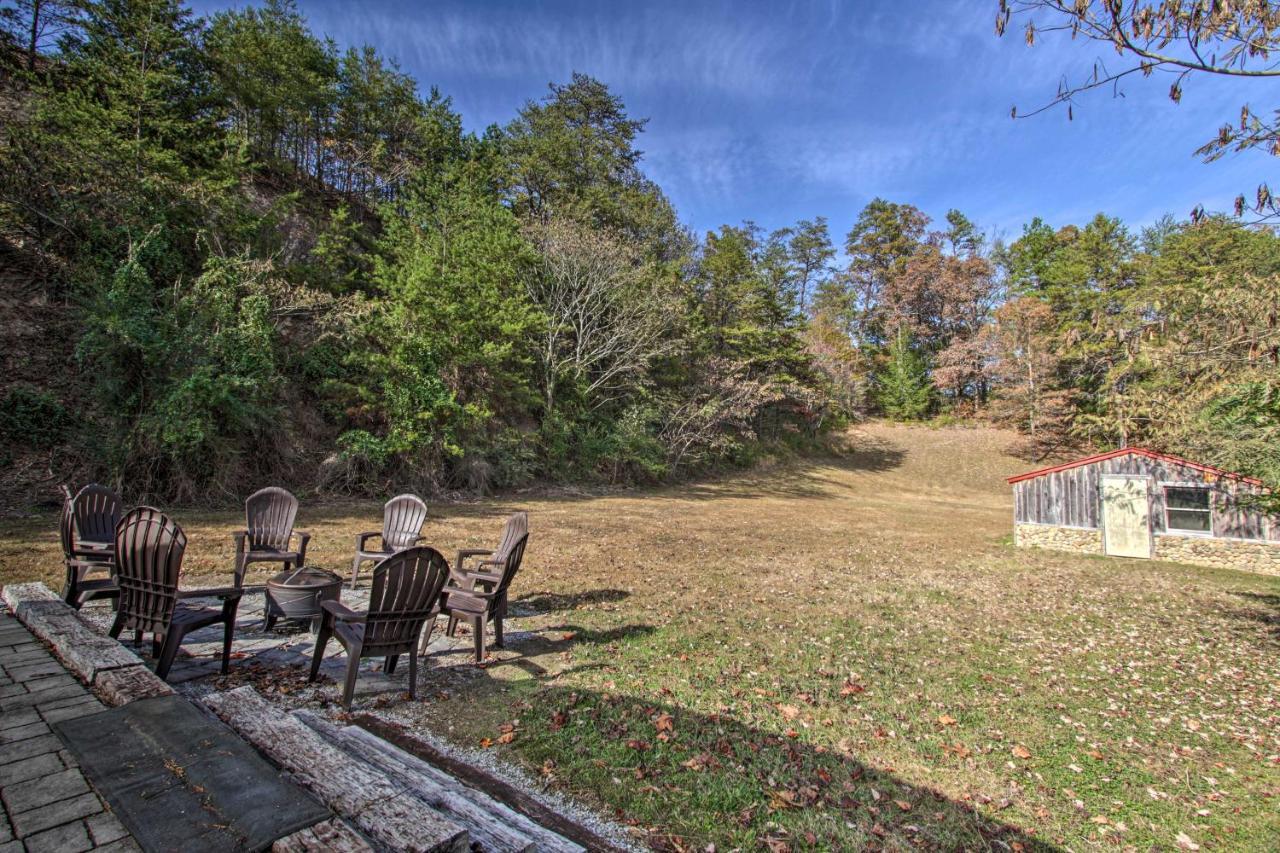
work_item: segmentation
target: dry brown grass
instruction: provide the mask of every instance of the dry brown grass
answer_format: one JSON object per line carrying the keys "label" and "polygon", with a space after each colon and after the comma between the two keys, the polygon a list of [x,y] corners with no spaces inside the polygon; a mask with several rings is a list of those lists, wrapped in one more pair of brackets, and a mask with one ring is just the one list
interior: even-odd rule
{"label": "dry brown grass", "polygon": [[[413,708],[410,717],[464,743],[497,736],[499,723],[519,717],[518,736],[506,749],[562,786],[646,827],[655,846],[677,848],[700,844],[807,847],[1036,845],[1173,847],[1181,834],[1204,847],[1249,848],[1274,838],[1280,777],[1279,580],[1233,572],[1012,549],[1009,476],[1028,466],[1002,453],[1011,436],[986,429],[934,429],[873,424],[851,432],[849,453],[677,488],[597,495],[512,495],[499,500],[432,507],[427,539],[449,555],[457,547],[490,544],[511,508],[530,510],[532,537],[524,571],[516,583],[517,629],[539,632],[483,670],[432,673],[440,692]],[[0,530],[0,579],[58,581],[53,517],[6,522]],[[299,524],[313,531],[312,562],[346,572],[354,532],[377,526],[376,504],[304,505]],[[235,513],[178,513],[191,537],[189,570],[203,578],[229,572]],[[657,722],[667,713],[675,722],[667,740]]]}

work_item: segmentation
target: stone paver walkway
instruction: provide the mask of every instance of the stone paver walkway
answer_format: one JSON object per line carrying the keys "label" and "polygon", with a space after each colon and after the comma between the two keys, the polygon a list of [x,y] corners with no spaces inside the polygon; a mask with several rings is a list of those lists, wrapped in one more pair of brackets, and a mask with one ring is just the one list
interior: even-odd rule
{"label": "stone paver walkway", "polygon": [[0,853],[40,852],[75,853],[88,850],[137,851],[141,849],[86,780],[76,762],[50,728],[52,722],[99,712],[106,709],[18,620],[0,609],[0,802],[4,803],[0,824]]}

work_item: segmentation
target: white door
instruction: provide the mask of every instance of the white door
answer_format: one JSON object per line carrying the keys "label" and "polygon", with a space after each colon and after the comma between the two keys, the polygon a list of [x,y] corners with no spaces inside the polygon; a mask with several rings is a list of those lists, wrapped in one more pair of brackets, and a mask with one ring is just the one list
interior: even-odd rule
{"label": "white door", "polygon": [[1150,558],[1152,554],[1152,540],[1150,524],[1150,479],[1145,477],[1103,476],[1102,481],[1102,497],[1104,545],[1105,553],[1109,555],[1140,558]]}

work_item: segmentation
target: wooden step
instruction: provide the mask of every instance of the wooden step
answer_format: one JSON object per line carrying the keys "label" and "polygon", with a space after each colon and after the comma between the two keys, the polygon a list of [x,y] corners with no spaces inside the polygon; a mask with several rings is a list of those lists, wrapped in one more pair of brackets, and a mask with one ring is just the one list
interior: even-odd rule
{"label": "wooden step", "polygon": [[357,760],[299,719],[264,700],[252,687],[246,686],[228,692],[211,694],[202,700],[214,713],[350,824],[376,846],[419,853],[464,853],[470,849],[470,838],[464,828],[435,810],[412,790],[368,762]]}
{"label": "wooden step", "polygon": [[549,853],[584,853],[585,848],[544,827],[484,792],[465,784],[446,772],[377,736],[357,726],[338,726],[313,711],[300,710],[292,713],[327,739],[356,758],[369,763],[404,785],[440,812],[467,829],[472,838],[488,853],[524,853],[528,851],[545,851]]}

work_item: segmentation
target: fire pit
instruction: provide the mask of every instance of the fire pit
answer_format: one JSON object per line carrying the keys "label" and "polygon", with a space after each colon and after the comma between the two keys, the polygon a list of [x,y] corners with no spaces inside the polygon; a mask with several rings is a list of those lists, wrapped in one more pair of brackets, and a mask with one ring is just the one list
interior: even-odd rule
{"label": "fire pit", "polygon": [[339,600],[342,580],[337,574],[317,567],[307,566],[301,568],[284,570],[273,576],[266,584],[266,599],[265,629],[270,630],[279,618],[316,621],[321,614],[322,601]]}

